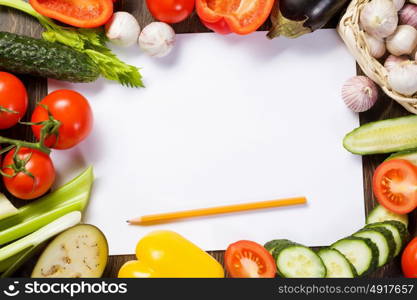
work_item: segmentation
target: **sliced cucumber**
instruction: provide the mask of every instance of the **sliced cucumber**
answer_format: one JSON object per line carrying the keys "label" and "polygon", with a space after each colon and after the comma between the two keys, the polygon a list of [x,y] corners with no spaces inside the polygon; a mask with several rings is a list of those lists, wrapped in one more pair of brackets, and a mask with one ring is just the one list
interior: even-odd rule
{"label": "sliced cucumber", "polygon": [[388,210],[383,206],[381,205],[377,205],[369,214],[366,220],[367,225],[368,224],[382,222],[389,220],[395,220],[403,223],[407,228],[408,224],[408,215],[402,215],[394,213]]}
{"label": "sliced cucumber", "polygon": [[295,243],[287,239],[276,239],[271,241],[270,241],[265,244],[264,247],[266,249],[272,254],[273,254],[273,251],[277,248],[286,247],[286,246],[294,244]]}
{"label": "sliced cucumber", "polygon": [[417,149],[412,149],[414,150],[408,150],[395,153],[389,156],[386,160],[397,159],[403,159],[407,160],[416,165],[417,165]]}
{"label": "sliced cucumber", "polygon": [[272,254],[276,261],[278,272],[279,275],[286,278],[324,278],[326,275],[326,269],[321,259],[314,251],[309,248],[299,244],[297,244],[287,240],[282,240],[274,250]]}
{"label": "sliced cucumber", "polygon": [[358,237],[367,238],[371,240],[378,247],[379,255],[378,266],[380,267],[384,265],[389,262],[393,258],[396,248],[396,244],[393,237],[392,233],[388,230],[382,227],[376,227],[372,228],[366,228],[361,230],[352,236]]}
{"label": "sliced cucumber", "polygon": [[374,271],[378,267],[379,252],[377,246],[370,239],[358,237],[348,237],[334,243],[331,247],[337,250],[343,254],[355,268],[359,276],[367,275]]}
{"label": "sliced cucumber", "polygon": [[388,153],[395,152],[417,148],[417,116],[416,115],[403,117],[368,123],[354,130],[346,135],[343,142],[344,147],[349,151],[356,154],[367,155],[365,154]]}
{"label": "sliced cucumber", "polygon": [[325,266],[327,271],[326,276],[328,278],[353,278],[357,276],[356,270],[354,267],[346,258],[342,253],[335,249],[329,248],[322,248],[318,253],[323,262]]}
{"label": "sliced cucumber", "polygon": [[377,223],[374,223],[366,225],[366,228],[381,227],[391,231],[392,234],[396,245],[396,249],[394,253],[394,257],[398,255],[403,247],[407,242],[409,234],[408,233],[407,229],[403,223],[398,221],[390,220],[388,221],[381,222]]}

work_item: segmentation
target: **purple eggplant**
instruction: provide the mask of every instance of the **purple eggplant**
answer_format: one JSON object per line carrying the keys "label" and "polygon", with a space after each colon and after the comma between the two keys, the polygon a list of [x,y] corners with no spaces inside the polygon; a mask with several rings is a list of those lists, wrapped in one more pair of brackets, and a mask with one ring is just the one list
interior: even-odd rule
{"label": "purple eggplant", "polygon": [[281,35],[291,38],[295,38],[318,29],[326,25],[333,16],[344,7],[348,0],[277,0],[271,14],[272,27],[267,36],[272,39]]}

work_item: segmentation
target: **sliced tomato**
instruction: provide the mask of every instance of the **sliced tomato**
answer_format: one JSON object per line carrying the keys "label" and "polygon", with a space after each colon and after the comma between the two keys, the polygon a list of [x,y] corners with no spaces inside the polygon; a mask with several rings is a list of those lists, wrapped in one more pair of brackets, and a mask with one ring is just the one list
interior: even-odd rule
{"label": "sliced tomato", "polygon": [[244,35],[256,31],[266,20],[270,14],[275,0],[196,0],[196,10],[202,22],[210,29],[219,33],[224,34],[232,32]]}
{"label": "sliced tomato", "polygon": [[417,202],[417,168],[409,161],[401,159],[394,159],[382,163],[375,171],[373,179],[373,191],[379,203],[392,212],[400,214],[405,214],[410,212],[416,208]]}
{"label": "sliced tomato", "polygon": [[109,20],[113,13],[113,0],[30,0],[29,2],[38,13],[66,24],[82,28],[92,28],[102,26]]}
{"label": "sliced tomato", "polygon": [[271,254],[262,246],[252,241],[242,240],[229,245],[225,253],[225,265],[231,277],[236,278],[271,278],[275,277],[277,271],[276,264]]}

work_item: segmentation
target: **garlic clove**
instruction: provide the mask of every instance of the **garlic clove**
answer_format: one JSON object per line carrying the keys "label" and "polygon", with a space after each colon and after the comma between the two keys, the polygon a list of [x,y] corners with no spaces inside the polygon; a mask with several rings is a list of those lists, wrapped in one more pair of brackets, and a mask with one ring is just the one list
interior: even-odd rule
{"label": "garlic clove", "polygon": [[387,59],[385,60],[384,67],[387,69],[388,73],[394,67],[401,63],[409,60],[407,56],[399,56],[389,55]]}
{"label": "garlic clove", "polygon": [[367,77],[363,76],[355,76],[347,81],[342,88],[342,98],[348,108],[355,112],[363,112],[368,110],[376,103],[378,96],[378,90],[374,82]]}
{"label": "garlic clove", "polygon": [[399,14],[400,20],[400,24],[403,24],[412,26],[417,29],[417,5],[411,4],[406,4]]}
{"label": "garlic clove", "polygon": [[372,57],[377,58],[377,59],[382,57],[386,52],[386,48],[384,40],[377,38],[374,37],[370,35],[365,32],[364,35],[366,44],[368,47],[369,52]]}
{"label": "garlic clove", "polygon": [[398,13],[396,9],[392,0],[373,0],[366,3],[363,8],[360,14],[360,24],[365,31],[369,34],[377,38],[383,39],[389,36],[394,33],[398,25]]}
{"label": "garlic clove", "polygon": [[405,4],[405,0],[393,0],[394,5],[397,11],[401,10]]}
{"label": "garlic clove", "polygon": [[144,28],[138,39],[139,46],[144,52],[150,56],[159,57],[163,57],[169,54],[174,46],[175,40],[175,32],[170,25],[162,22],[152,22]]}
{"label": "garlic clove", "polygon": [[105,27],[106,35],[110,42],[116,45],[124,47],[128,47],[136,43],[140,33],[140,26],[137,21],[135,17],[129,13],[122,11],[118,11],[120,12],[115,12],[111,18],[107,23]]}
{"label": "garlic clove", "polygon": [[386,43],[387,50],[392,54],[398,56],[411,54],[417,45],[417,29],[409,25],[399,25],[395,33],[387,38]]}
{"label": "garlic clove", "polygon": [[406,96],[410,96],[414,95],[417,91],[417,63],[414,61],[405,61],[392,68],[388,73],[388,82],[391,88],[395,91]]}

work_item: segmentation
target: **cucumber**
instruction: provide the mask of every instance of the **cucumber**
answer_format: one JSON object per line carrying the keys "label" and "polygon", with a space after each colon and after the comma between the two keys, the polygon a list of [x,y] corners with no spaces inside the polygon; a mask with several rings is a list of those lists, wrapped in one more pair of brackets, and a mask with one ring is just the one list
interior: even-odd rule
{"label": "cucumber", "polygon": [[327,271],[326,276],[328,278],[353,278],[357,276],[357,273],[354,267],[346,258],[342,253],[335,249],[329,248],[322,248],[318,253],[323,262],[325,266]]}
{"label": "cucumber", "polygon": [[330,247],[337,250],[343,254],[355,268],[356,272],[360,276],[368,275],[376,269],[378,265],[379,253],[377,246],[371,240],[367,238],[355,237],[347,237],[336,242],[332,245]]}
{"label": "cucumber", "polygon": [[384,228],[391,231],[392,234],[396,245],[396,249],[394,253],[394,257],[398,255],[405,244],[407,243],[409,235],[407,229],[404,224],[398,221],[390,220],[386,221],[377,223],[368,224],[365,228],[383,227]]}
{"label": "cucumber", "polygon": [[389,156],[386,160],[397,159],[404,159],[409,161],[415,165],[417,165],[417,149],[412,149],[414,150],[408,150],[395,153]]}
{"label": "cucumber", "polygon": [[277,248],[284,247],[289,245],[294,244],[293,242],[287,239],[277,239],[266,243],[264,246],[264,248],[268,250],[272,255],[273,253],[273,251]]}
{"label": "cucumber", "polygon": [[358,237],[367,238],[371,240],[378,247],[379,255],[378,266],[381,267],[390,261],[391,261],[394,256],[396,249],[396,244],[394,240],[393,234],[388,230],[382,227],[375,227],[371,228],[365,228],[352,235]]}
{"label": "cucumber", "polygon": [[272,251],[272,255],[276,261],[278,273],[281,277],[290,278],[324,278],[326,275],[326,268],[321,259],[314,251],[307,247],[287,240],[276,240],[275,247]]}
{"label": "cucumber", "polygon": [[391,212],[381,205],[377,205],[369,214],[366,220],[367,225],[368,224],[382,222],[389,220],[395,220],[403,223],[407,228],[408,224],[408,215],[402,215]]}
{"label": "cucumber", "polygon": [[100,71],[97,65],[92,61],[88,55],[61,44],[53,43],[47,41],[0,31],[0,69],[6,70],[12,72],[32,75],[74,82],[89,82],[94,81],[100,76]]}
{"label": "cucumber", "polygon": [[346,135],[343,142],[344,147],[349,151],[355,154],[366,155],[366,154],[389,153],[417,148],[417,116],[413,115],[409,116],[368,123],[354,130]]}

